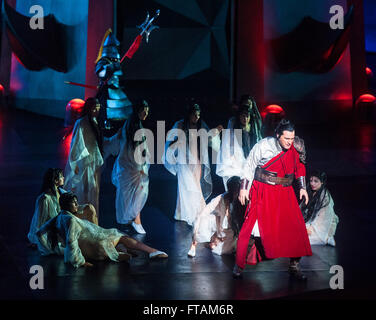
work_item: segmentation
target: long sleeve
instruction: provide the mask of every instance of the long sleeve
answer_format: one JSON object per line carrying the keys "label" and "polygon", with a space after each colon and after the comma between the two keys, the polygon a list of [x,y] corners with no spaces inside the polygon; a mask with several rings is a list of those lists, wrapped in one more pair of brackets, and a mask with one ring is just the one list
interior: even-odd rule
{"label": "long sleeve", "polygon": [[186,137],[183,130],[181,129],[182,125],[182,121],[177,121],[174,125],[172,129],[168,131],[166,139],[165,152],[164,151],[163,162],[165,167],[168,171],[176,176],[178,169],[177,167],[179,163],[186,163],[178,160],[184,160],[184,154],[186,143]]}
{"label": "long sleeve", "polygon": [[37,244],[38,240],[36,234],[37,230],[45,223],[49,220],[57,216],[59,210],[58,206],[57,199],[52,196],[44,194],[41,194],[37,199],[35,205],[35,209],[33,217],[31,222],[30,229],[28,234],[28,238],[31,243]]}
{"label": "long sleeve", "polygon": [[79,246],[78,241],[82,228],[76,221],[77,218],[73,217],[68,217],[64,219],[64,228],[66,232],[66,245],[64,253],[64,258],[65,262],[70,262],[75,268],[79,267],[85,263],[85,259],[82,254]]}
{"label": "long sleeve", "polygon": [[265,140],[261,140],[260,143],[258,143],[253,147],[248,156],[243,168],[241,179],[247,179],[249,182],[249,184],[252,184],[254,177],[255,171],[261,160],[263,158],[262,153],[262,142]]}
{"label": "long sleeve", "polygon": [[[327,243],[328,239],[334,235],[333,229],[335,231],[336,224],[338,223],[338,217],[336,216],[333,208],[334,204],[332,199],[329,193],[326,192],[324,202],[327,202],[328,204],[320,209],[316,216],[315,220],[308,222],[307,225],[312,227],[317,235],[323,243]],[[335,224],[335,227],[333,228],[333,223]]]}

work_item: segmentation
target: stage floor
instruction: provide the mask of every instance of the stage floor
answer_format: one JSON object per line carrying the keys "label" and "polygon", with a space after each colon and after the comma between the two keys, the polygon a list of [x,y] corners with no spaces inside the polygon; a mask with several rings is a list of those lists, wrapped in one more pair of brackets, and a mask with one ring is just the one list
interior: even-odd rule
{"label": "stage floor", "polygon": [[[173,217],[176,201],[176,178],[168,173],[162,165],[152,165],[150,172],[150,188],[148,201],[142,213],[143,225],[147,232],[146,236],[134,235],[140,240],[169,254],[168,260],[151,261],[142,253],[128,264],[107,261],[95,262],[92,269],[76,268],[64,264],[62,256],[41,257],[38,251],[27,247],[26,237],[41,183],[43,173],[47,167],[64,167],[64,149],[61,143],[63,121],[14,109],[2,109],[0,115],[0,299],[87,299],[228,300],[287,298],[287,299],[376,298],[374,290],[376,283],[373,271],[376,264],[376,255],[374,235],[376,228],[376,219],[373,201],[376,172],[376,127],[369,123],[335,123],[297,127],[297,135],[305,139],[308,156],[308,168],[318,168],[326,171],[329,178],[328,186],[335,203],[335,210],[340,220],[336,235],[337,247],[312,246],[314,256],[302,258],[302,267],[308,277],[306,284],[292,281],[287,272],[288,259],[279,259],[263,262],[255,266],[247,266],[242,280],[232,279],[234,256],[216,256],[203,246],[199,246],[196,257],[192,259],[187,257],[193,229],[183,222],[174,221]],[[132,235],[132,231],[123,226],[117,225],[115,218],[115,189],[110,180],[113,159],[109,159],[102,175],[99,224],[104,227],[117,227]],[[31,290],[29,285],[31,265],[42,265],[44,270],[44,290]],[[344,270],[344,290],[331,290],[329,284],[332,275],[329,271],[332,265],[341,265]],[[213,172],[214,196],[224,191],[221,181]],[[223,119],[223,126],[228,121]]]}

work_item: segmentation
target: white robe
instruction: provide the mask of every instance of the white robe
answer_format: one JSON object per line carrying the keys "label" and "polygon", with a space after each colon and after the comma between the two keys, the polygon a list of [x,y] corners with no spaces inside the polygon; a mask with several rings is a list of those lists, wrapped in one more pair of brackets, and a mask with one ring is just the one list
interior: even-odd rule
{"label": "white robe", "polygon": [[36,200],[35,207],[34,215],[33,215],[28,236],[29,241],[34,244],[38,244],[38,239],[36,235],[37,230],[45,223],[49,220],[57,216],[60,210],[60,208],[57,197],[46,193],[41,193]]}
{"label": "white robe", "polygon": [[127,141],[126,128],[128,124],[128,119],[119,132],[110,139],[106,144],[106,154],[118,155],[115,161],[112,173],[112,182],[116,187],[116,216],[118,224],[126,224],[135,219],[137,215],[141,212],[148,198],[149,180],[148,172],[150,167],[149,160],[142,164],[136,163],[135,156],[141,157],[143,148],[146,152],[146,159],[150,159],[150,155],[147,146],[146,140],[134,149],[130,141]]}
{"label": "white robe", "polygon": [[[177,142],[170,146],[175,137],[174,129],[183,129],[183,119],[175,123],[172,129],[167,134],[167,140],[163,162],[166,169],[172,174],[177,176],[178,182],[177,203],[174,218],[177,220],[185,221],[192,226],[198,214],[205,206],[205,202],[211,194],[212,190],[212,182],[210,172],[210,167],[208,151],[208,146],[218,152],[220,144],[219,134],[208,140],[208,145],[203,151],[200,162],[198,158],[197,148],[191,148],[194,150],[188,150],[187,155],[184,151],[188,142],[190,137],[186,137],[186,144],[180,144]],[[202,121],[202,128],[209,131],[208,126]],[[186,156],[188,156],[189,162]]]}
{"label": "white robe", "polygon": [[[243,168],[247,160],[244,154],[242,147],[239,143],[242,137],[241,132],[242,129],[239,129],[239,137],[235,136],[238,134],[234,132],[235,116],[228,121],[227,130],[223,131],[221,147],[217,157],[216,174],[224,179],[223,181],[226,192],[227,190],[227,182],[229,178],[233,176],[237,176],[241,177],[242,175]],[[251,184],[250,184],[247,191],[249,191]]]}
{"label": "white robe", "polygon": [[210,201],[198,215],[194,224],[194,240],[199,243],[206,242],[210,242],[212,236],[216,233],[218,237],[225,238],[221,241],[212,249],[212,252],[219,255],[226,254],[230,254],[234,251],[236,244],[236,240],[230,224],[230,208],[226,206],[224,199],[224,194],[221,194]]}
{"label": "white robe", "polygon": [[[50,232],[57,232],[59,241],[63,249],[64,259],[65,263],[70,263],[75,267],[79,267],[85,263],[86,259],[101,260],[108,258],[114,261],[118,261],[119,253],[115,247],[121,237],[125,235],[116,229],[105,229],[94,224],[86,220],[80,219],[76,217],[68,211],[61,211],[59,215],[54,219],[49,220],[40,230],[39,240],[42,254],[46,255],[58,252],[51,250],[51,244],[49,243],[47,234]],[[54,224],[55,231],[49,229],[49,224]]]}
{"label": "white robe", "polygon": [[[104,161],[98,146],[97,140],[92,128],[91,127],[88,116],[84,116],[76,121],[73,131],[73,133],[68,160],[65,169],[65,183],[64,188],[73,192],[77,197],[79,203],[89,203],[93,205],[98,213],[99,211],[99,187],[100,171]],[[75,174],[76,167],[78,167],[78,174]]]}
{"label": "white robe", "polygon": [[324,193],[321,195],[326,197],[323,201],[329,204],[320,209],[317,214],[314,220],[310,220],[306,223],[306,227],[310,227],[312,231],[312,235],[309,235],[310,245],[330,245],[335,246],[335,242],[334,237],[337,226],[339,220],[338,216],[334,213],[334,203],[332,198],[329,192],[325,192],[325,196]]}

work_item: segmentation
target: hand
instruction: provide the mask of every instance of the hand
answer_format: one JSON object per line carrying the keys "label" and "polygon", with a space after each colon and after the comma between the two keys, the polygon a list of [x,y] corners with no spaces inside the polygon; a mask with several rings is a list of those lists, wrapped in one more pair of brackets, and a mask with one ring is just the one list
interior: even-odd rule
{"label": "hand", "polygon": [[239,194],[238,199],[243,206],[245,205],[246,201],[249,201],[249,197],[248,192],[246,189],[241,189],[243,190],[240,190]]}
{"label": "hand", "polygon": [[86,268],[89,267],[93,267],[93,264],[89,263],[90,262],[85,262],[82,266]]}
{"label": "hand", "polygon": [[305,205],[309,204],[308,203],[308,199],[309,200],[307,191],[304,189],[300,189],[300,198],[299,198],[301,201],[304,196],[305,200]]}
{"label": "hand", "polygon": [[307,227],[307,234],[310,235],[312,234],[312,230],[311,227]]}
{"label": "hand", "polygon": [[74,172],[77,176],[79,172],[79,169],[77,165],[74,171]]}

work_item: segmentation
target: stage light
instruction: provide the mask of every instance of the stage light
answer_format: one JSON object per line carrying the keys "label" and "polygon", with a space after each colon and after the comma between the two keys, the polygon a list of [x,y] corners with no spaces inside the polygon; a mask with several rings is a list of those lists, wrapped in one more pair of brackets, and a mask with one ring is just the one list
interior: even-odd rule
{"label": "stage light", "polygon": [[375,104],[376,98],[371,94],[362,94],[356,101],[356,106],[359,106],[361,104]]}
{"label": "stage light", "polygon": [[366,67],[366,73],[368,78],[372,78],[373,77],[373,73],[371,69],[372,68]]}
{"label": "stage light", "polygon": [[66,107],[65,120],[65,127],[69,127],[74,125],[75,121],[81,116],[85,102],[84,100],[76,98],[69,101]]}
{"label": "stage light", "polygon": [[266,115],[268,114],[272,114],[284,117],[285,113],[285,112],[282,107],[276,104],[270,104],[272,105],[268,105],[261,113],[262,118],[265,119]]}

